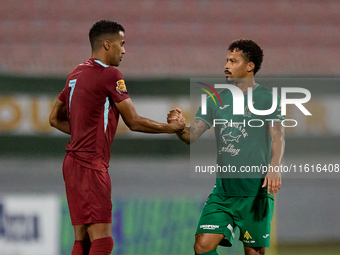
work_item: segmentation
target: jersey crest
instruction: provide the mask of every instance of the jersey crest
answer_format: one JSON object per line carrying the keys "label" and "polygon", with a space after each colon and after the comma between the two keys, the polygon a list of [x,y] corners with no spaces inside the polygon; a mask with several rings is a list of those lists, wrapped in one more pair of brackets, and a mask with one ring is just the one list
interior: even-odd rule
{"label": "jersey crest", "polygon": [[[248,106],[248,105],[245,107],[244,116],[247,117],[251,118],[251,114],[252,114]],[[253,106],[255,102],[253,100],[252,104],[253,102]]]}
{"label": "jersey crest", "polygon": [[127,90],[125,85],[125,81],[122,79],[120,80],[119,80],[115,83],[117,83],[116,89],[119,94],[127,93]]}

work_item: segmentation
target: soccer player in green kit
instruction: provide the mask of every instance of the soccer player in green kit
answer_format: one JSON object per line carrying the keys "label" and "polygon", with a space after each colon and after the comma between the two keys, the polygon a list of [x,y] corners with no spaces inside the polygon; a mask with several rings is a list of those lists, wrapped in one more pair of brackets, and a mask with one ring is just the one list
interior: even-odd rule
{"label": "soccer player in green kit", "polygon": [[[219,107],[215,105],[211,96],[207,100],[207,114],[203,115],[199,109],[193,122],[181,132],[177,134],[180,139],[188,144],[192,143],[214,124],[214,119],[224,119],[230,121],[225,124],[214,125],[218,153],[217,158],[217,166],[234,166],[239,170],[246,166],[273,166],[266,174],[250,172],[246,173],[217,173],[215,185],[202,210],[196,232],[194,249],[196,254],[205,254],[214,255],[218,254],[216,250],[218,245],[231,246],[233,241],[235,226],[240,229],[240,240],[244,245],[244,251],[246,255],[265,254],[265,247],[269,247],[271,222],[274,209],[274,196],[281,187],[281,173],[273,171],[273,167],[281,165],[284,149],[284,129],[281,123],[285,118],[281,114],[279,97],[276,109],[272,114],[265,116],[256,115],[250,112],[247,105],[247,91],[250,86],[253,90],[253,107],[258,110],[266,110],[271,108],[273,100],[272,91],[256,83],[254,77],[261,66],[263,58],[263,51],[253,40],[239,40],[233,42],[229,47],[229,52],[226,59],[225,72],[227,83],[237,86],[244,93],[245,110],[244,115],[233,115],[233,96],[229,89],[222,90],[219,95],[224,105]],[[168,114],[168,122],[180,119],[184,120],[180,109],[176,108]],[[252,119],[262,120],[264,124],[260,127],[252,127],[247,124]]]}

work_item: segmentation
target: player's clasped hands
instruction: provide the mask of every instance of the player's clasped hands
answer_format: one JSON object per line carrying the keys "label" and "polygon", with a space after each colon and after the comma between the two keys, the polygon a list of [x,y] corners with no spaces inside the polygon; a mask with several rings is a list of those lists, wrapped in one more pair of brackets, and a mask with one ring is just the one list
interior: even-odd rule
{"label": "player's clasped hands", "polygon": [[185,122],[185,118],[183,117],[182,112],[180,108],[176,108],[176,109],[170,111],[168,115],[167,116],[167,121],[169,124],[174,121]]}
{"label": "player's clasped hands", "polygon": [[167,122],[174,128],[174,132],[179,132],[183,130],[185,126],[185,119],[182,115],[181,109],[177,108],[175,110],[171,110],[167,116]]}

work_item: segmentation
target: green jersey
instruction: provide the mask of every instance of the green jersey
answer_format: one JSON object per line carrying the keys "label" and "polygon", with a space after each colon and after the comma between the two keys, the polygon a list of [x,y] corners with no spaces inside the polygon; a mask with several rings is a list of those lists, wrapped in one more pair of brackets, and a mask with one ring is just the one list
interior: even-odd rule
{"label": "green jersey", "polygon": [[[244,93],[244,115],[233,115],[233,96],[229,89],[224,89],[219,94],[222,102],[221,106],[215,104],[214,99],[208,96],[207,101],[206,114],[202,116],[201,107],[198,111],[195,118],[202,120],[210,127],[214,125],[217,150],[217,169],[226,169],[223,171],[216,171],[216,184],[213,190],[213,193],[226,196],[256,196],[259,194],[267,194],[267,188],[262,188],[263,180],[262,166],[269,167],[271,159],[271,138],[269,130],[269,126],[276,122],[285,120],[281,114],[280,99],[278,96],[278,103],[274,112],[269,115],[257,115],[251,112],[248,107],[248,93]],[[272,91],[263,86],[256,84],[253,89],[253,105],[256,110],[266,110],[271,109],[273,101],[273,95]],[[213,94],[215,101],[218,102],[216,94]]]}

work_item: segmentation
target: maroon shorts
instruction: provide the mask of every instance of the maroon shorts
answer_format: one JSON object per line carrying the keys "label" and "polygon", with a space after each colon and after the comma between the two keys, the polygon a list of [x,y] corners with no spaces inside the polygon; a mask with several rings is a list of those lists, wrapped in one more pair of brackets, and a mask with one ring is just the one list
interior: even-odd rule
{"label": "maroon shorts", "polygon": [[72,225],[80,225],[92,223],[112,223],[112,214],[111,191],[111,183],[109,173],[84,167],[76,162],[72,156],[66,155],[63,165],[63,175],[65,183],[67,199],[71,217]]}

